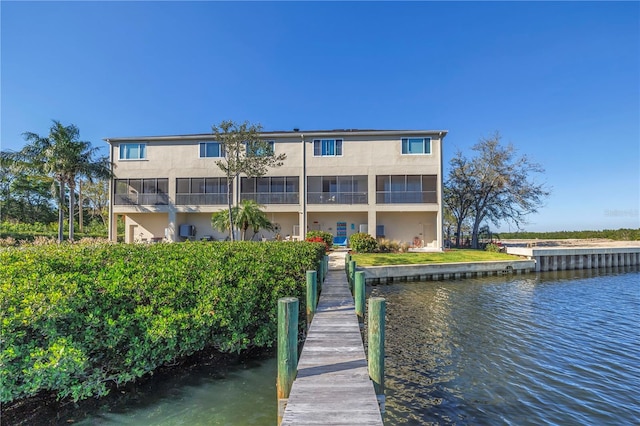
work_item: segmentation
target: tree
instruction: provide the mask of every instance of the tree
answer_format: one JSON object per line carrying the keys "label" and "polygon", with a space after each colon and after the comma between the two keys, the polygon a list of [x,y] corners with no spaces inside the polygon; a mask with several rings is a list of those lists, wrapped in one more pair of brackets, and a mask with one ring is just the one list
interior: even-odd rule
{"label": "tree", "polygon": [[217,125],[213,125],[212,130],[215,140],[220,143],[225,157],[215,163],[225,174],[228,186],[227,191],[228,204],[229,234],[231,241],[234,241],[233,229],[234,220],[232,212],[232,190],[235,180],[243,174],[249,177],[260,177],[265,175],[269,168],[282,166],[287,154],[275,155],[268,142],[261,139],[260,134],[263,127],[246,122],[239,124],[230,120],[226,120]]}
{"label": "tree", "polygon": [[55,220],[56,214],[51,192],[51,182],[48,178],[24,172],[16,168],[4,161],[0,161],[0,221],[18,221],[31,224],[38,223],[47,224]]}
{"label": "tree", "polygon": [[82,183],[83,196],[84,200],[87,204],[91,218],[94,219],[99,218],[103,225],[108,225],[109,180],[99,179],[94,182]]}
{"label": "tree", "polygon": [[111,172],[107,158],[103,156],[94,160],[98,148],[92,148],[90,142],[79,141],[79,129],[75,125],[63,126],[58,120],[53,120],[48,136],[44,137],[32,132],[25,132],[23,135],[27,143],[19,152],[6,152],[2,154],[3,159],[7,159],[22,169],[51,178],[53,183],[53,189],[58,196],[58,242],[63,241],[64,216],[63,207],[65,200],[65,186],[69,187],[69,239],[73,240],[74,234],[75,190],[77,178],[84,177],[91,182],[96,177],[111,178]]}
{"label": "tree", "polygon": [[230,223],[233,223],[237,228],[241,230],[241,239],[246,240],[246,232],[249,228],[253,229],[255,235],[261,229],[273,230],[273,225],[268,219],[265,213],[261,210],[261,206],[253,200],[243,200],[239,206],[235,206],[231,208],[231,215],[229,215],[229,211],[225,209],[217,212],[212,215],[212,225],[214,228],[224,232],[230,230]]}
{"label": "tree", "polygon": [[211,224],[214,229],[217,229],[223,232],[228,232],[231,228],[230,223],[230,217],[236,215],[237,207],[232,207],[231,214],[229,214],[229,211],[225,209],[212,214]]}
{"label": "tree", "polygon": [[237,223],[238,228],[242,231],[240,239],[245,240],[246,236],[246,231],[251,227],[254,231],[254,236],[261,229],[273,230],[273,225],[268,219],[264,211],[261,210],[261,206],[253,200],[243,200],[238,207],[236,216],[234,218],[235,223]]}
{"label": "tree", "polygon": [[[459,153],[452,161],[452,169],[449,175],[447,192],[452,194],[452,204],[460,206],[466,205],[467,200],[458,199],[467,195],[471,195],[471,206],[468,212],[472,217],[472,248],[478,248],[478,234],[482,223],[486,220],[498,226],[503,220],[512,223],[519,228],[529,214],[536,212],[550,192],[546,189],[544,184],[537,183],[529,175],[544,172],[542,167],[525,156],[518,157],[515,149],[511,143],[506,146],[501,145],[501,135],[497,132],[489,138],[483,138],[471,148],[478,154],[468,161]],[[459,213],[464,211],[459,208]]]}
{"label": "tree", "polygon": [[455,220],[456,227],[456,231],[455,235],[456,239],[455,247],[460,247],[460,239],[462,227],[465,220],[470,214],[473,206],[473,187],[474,181],[472,175],[473,171],[471,165],[459,150],[450,162],[451,168],[443,190],[443,201],[447,210]]}

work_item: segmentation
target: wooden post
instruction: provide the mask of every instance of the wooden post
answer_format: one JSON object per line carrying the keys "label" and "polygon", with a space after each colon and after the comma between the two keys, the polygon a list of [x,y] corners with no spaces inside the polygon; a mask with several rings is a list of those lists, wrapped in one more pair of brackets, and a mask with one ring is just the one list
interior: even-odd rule
{"label": "wooden post", "polygon": [[364,322],[365,300],[365,274],[362,270],[355,273],[355,310],[357,315],[360,322]]}
{"label": "wooden post", "polygon": [[368,326],[368,362],[369,374],[373,382],[375,391],[379,402],[381,412],[384,413],[385,409],[384,380],[384,356],[385,326],[386,302],[384,298],[378,297],[373,297],[369,299]]}
{"label": "wooden post", "polygon": [[329,257],[330,256],[326,255],[324,257],[324,265],[323,263],[325,273],[324,274],[324,279],[326,279],[327,273],[328,275],[329,267]]}
{"label": "wooden post", "polygon": [[307,329],[308,330],[311,324],[315,311],[317,303],[317,271],[307,271],[306,274],[307,293],[306,298]]}
{"label": "wooden post", "polygon": [[345,256],[345,268],[348,272],[348,266],[351,259],[351,256],[348,252]]}
{"label": "wooden post", "polygon": [[278,332],[277,341],[278,362],[277,385],[278,415],[278,424],[281,423],[286,405],[297,370],[298,356],[297,338],[298,336],[298,316],[299,302],[297,298],[291,297],[278,299]]}
{"label": "wooden post", "polygon": [[348,279],[350,290],[353,292],[355,278],[355,274],[357,265],[356,266],[356,261],[352,260],[349,261],[348,274]]}
{"label": "wooden post", "polygon": [[319,283],[318,287],[319,289],[321,284],[324,280],[324,272],[325,274],[324,267],[324,258],[318,263],[317,267],[318,285]]}

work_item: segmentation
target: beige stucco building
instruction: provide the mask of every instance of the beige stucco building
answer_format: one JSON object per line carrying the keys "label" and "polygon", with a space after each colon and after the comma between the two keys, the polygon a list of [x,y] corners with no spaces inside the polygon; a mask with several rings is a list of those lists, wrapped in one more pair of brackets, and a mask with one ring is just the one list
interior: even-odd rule
{"label": "beige stucco building", "polygon": [[[259,202],[276,228],[274,232],[259,230],[255,236],[248,230],[248,237],[256,239],[272,239],[277,237],[299,239],[306,234],[300,230],[325,230],[337,237],[347,237],[357,232],[367,232],[373,236],[436,249],[442,247],[442,142],[447,130],[353,130],[295,131],[261,132],[262,139],[271,142],[275,154],[286,153],[286,159],[281,167],[271,169],[263,178],[241,177],[234,185],[232,195],[235,203],[245,199],[253,199]],[[211,214],[227,207],[227,188],[225,175],[216,164],[223,153],[211,134],[196,135],[107,138],[115,177],[110,188],[110,239],[116,240],[116,217],[123,216],[125,220],[125,242],[178,241],[209,238],[224,239],[226,234],[211,227]]]}

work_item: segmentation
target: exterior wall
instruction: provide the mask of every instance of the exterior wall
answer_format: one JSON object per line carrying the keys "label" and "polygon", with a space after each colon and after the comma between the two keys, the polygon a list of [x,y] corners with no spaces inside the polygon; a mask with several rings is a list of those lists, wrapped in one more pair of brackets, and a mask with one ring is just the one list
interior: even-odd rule
{"label": "exterior wall", "polygon": [[326,213],[314,212],[308,214],[308,222],[310,230],[319,230],[328,232],[337,237],[337,222],[346,222],[346,227],[347,237],[359,232],[360,228],[360,225],[367,225],[367,212],[328,212]]}
{"label": "exterior wall", "polygon": [[438,213],[432,212],[407,212],[403,213],[397,212],[385,212],[377,214],[377,225],[384,225],[385,238],[401,242],[405,242],[413,245],[415,239],[420,240],[420,245],[426,247],[438,247],[437,242],[436,217]]}
{"label": "exterior wall", "polygon": [[138,242],[151,242],[154,238],[161,240],[165,237],[165,229],[168,225],[168,215],[163,213],[136,213],[126,215],[125,220],[125,243]]}
{"label": "exterior wall", "polygon": [[[347,222],[347,235],[359,232],[361,224],[366,224],[369,233],[375,236],[376,225],[385,225],[386,238],[412,243],[417,236],[429,247],[442,247],[441,189],[442,185],[442,139],[447,132],[441,131],[316,131],[312,132],[264,132],[263,139],[275,141],[275,154],[286,153],[287,157],[282,166],[269,172],[267,176],[298,176],[301,201],[297,204],[266,204],[264,209],[272,222],[280,224],[280,235],[293,237],[301,231],[322,228],[336,235],[336,222]],[[178,233],[179,225],[188,223],[196,226],[196,239],[211,235],[218,240],[227,235],[211,228],[210,219],[212,213],[226,208],[226,204],[206,205],[176,205],[176,178],[225,177],[215,162],[219,158],[199,158],[199,143],[213,140],[211,135],[176,136],[108,139],[116,179],[139,179],[168,178],[168,203],[164,205],[111,205],[111,224],[115,222],[116,215],[124,215],[129,223],[136,224],[155,236],[164,236],[166,227],[168,241],[182,241]],[[376,204],[376,177],[380,175],[437,175],[437,202],[394,204]],[[367,204],[309,204],[305,202],[306,176],[367,176]],[[413,136],[431,138],[431,154],[403,155],[401,138]],[[342,139],[342,156],[314,156],[314,139]],[[142,160],[119,160],[120,143],[146,143],[146,158]],[[239,200],[239,181],[234,186],[234,204]],[[276,238],[276,232],[260,231],[265,238]],[[165,220],[161,226],[154,214],[160,214]],[[110,239],[115,240],[116,236],[110,230]],[[150,224],[146,222],[145,215],[150,215]]]}

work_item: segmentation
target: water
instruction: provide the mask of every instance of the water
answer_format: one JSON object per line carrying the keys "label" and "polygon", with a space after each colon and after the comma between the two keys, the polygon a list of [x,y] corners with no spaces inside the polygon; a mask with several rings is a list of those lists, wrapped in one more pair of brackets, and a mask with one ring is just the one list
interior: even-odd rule
{"label": "water", "polygon": [[[384,417],[387,425],[626,425],[640,424],[640,272],[637,267],[607,271],[569,271],[453,281],[400,283],[373,287],[370,294],[387,298],[386,361],[387,411]],[[154,376],[153,380],[118,400],[105,403],[82,421],[80,417],[60,419],[60,424],[109,425],[275,425],[277,412],[275,385],[277,362],[271,357],[224,366],[205,365],[182,372]]]}
{"label": "water", "polygon": [[85,419],[73,424],[84,425],[147,425],[170,426],[187,425],[191,426],[208,425],[275,425],[277,420],[276,389],[275,385],[277,370],[277,363],[274,357],[259,359],[228,365],[223,368],[214,365],[196,367],[183,374],[174,374],[148,383],[136,390],[134,395],[128,395],[125,400],[112,405],[107,404]]}
{"label": "water", "polygon": [[413,282],[373,287],[371,294],[387,298],[386,363],[387,410],[384,424],[486,425],[628,425],[640,423],[640,273],[637,268],[605,272],[594,271],[566,271],[497,278],[417,283]]}

